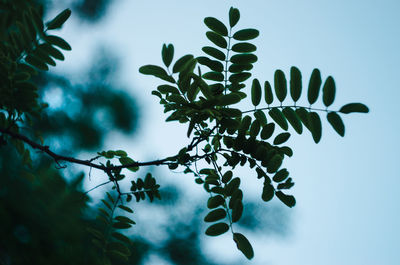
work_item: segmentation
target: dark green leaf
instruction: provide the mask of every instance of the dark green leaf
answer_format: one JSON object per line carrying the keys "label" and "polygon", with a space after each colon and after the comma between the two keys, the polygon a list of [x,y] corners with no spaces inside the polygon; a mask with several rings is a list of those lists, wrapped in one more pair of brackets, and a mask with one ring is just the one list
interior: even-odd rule
{"label": "dark green leaf", "polygon": [[44,62],[40,59],[35,56],[29,55],[27,57],[26,55],[25,61],[31,65],[41,70],[47,71],[49,69],[45,62]]}
{"label": "dark green leaf", "polygon": [[128,245],[130,245],[132,243],[130,239],[124,235],[118,232],[112,232],[112,234],[111,235],[118,240],[119,240],[127,244]]}
{"label": "dark green leaf", "polygon": [[241,200],[236,200],[234,203],[232,210],[232,222],[236,222],[239,221],[242,215],[243,211],[243,204]]}
{"label": "dark green leaf", "polygon": [[301,134],[303,129],[302,124],[300,119],[297,115],[295,111],[291,108],[289,107],[287,107],[283,109],[282,112],[291,125],[295,130],[298,134]]}
{"label": "dark green leaf", "polygon": [[269,184],[265,184],[263,187],[262,196],[261,196],[263,201],[267,202],[270,201],[273,197],[275,193],[275,189],[274,189],[273,185]]}
{"label": "dark green leaf", "polygon": [[180,92],[176,87],[168,85],[161,85],[157,87],[157,89],[160,93],[165,94],[169,93],[174,94],[178,94],[179,96]]}
{"label": "dark green leaf", "polygon": [[298,101],[299,97],[300,99],[302,88],[302,78],[300,70],[296,67],[292,66],[291,69],[290,90],[291,96],[294,102]]}
{"label": "dark green leaf", "polygon": [[206,17],[204,20],[205,25],[210,29],[215,32],[221,35],[226,36],[228,35],[228,31],[226,27],[222,22],[217,19],[213,17]]}
{"label": "dark green leaf", "polygon": [[130,208],[126,206],[122,205],[118,205],[119,208],[127,212],[132,213],[133,213],[133,210]]}
{"label": "dark green leaf", "polygon": [[234,32],[233,38],[236,40],[242,40],[240,41],[250,40],[255,38],[259,35],[259,31],[255,29],[249,28],[250,29],[246,29],[240,30],[235,33]]}
{"label": "dark green leaf", "polygon": [[45,37],[45,40],[51,44],[57,46],[62,49],[65,50],[71,50],[71,46],[63,39],[57,36],[51,35]]}
{"label": "dark green leaf", "polygon": [[323,87],[323,102],[326,107],[330,106],[333,102],[335,98],[335,93],[336,91],[335,82],[334,80],[330,75],[325,82],[324,86]]}
{"label": "dark green leaf", "polygon": [[310,112],[309,115],[309,122],[312,135],[315,142],[316,143],[318,143],[320,141],[322,133],[322,126],[320,118],[317,112]]}
{"label": "dark green leaf", "polygon": [[282,156],[276,154],[268,161],[267,166],[267,172],[269,173],[273,173],[277,171],[281,165],[283,160]]}
{"label": "dark green leaf", "polygon": [[211,56],[221,61],[225,61],[226,57],[224,53],[221,51],[213,47],[207,46],[206,46],[202,48],[202,51]]}
{"label": "dark green leaf", "polygon": [[242,53],[244,54],[239,54],[233,55],[230,59],[231,62],[235,64],[251,64],[256,62],[258,58],[257,57],[257,56],[251,53]]}
{"label": "dark green leaf", "polygon": [[242,120],[239,128],[239,134],[245,134],[249,127],[250,127],[251,121],[252,120],[250,116],[246,115]]}
{"label": "dark green leaf", "polygon": [[264,126],[263,127],[262,131],[261,132],[261,137],[264,141],[265,140],[271,137],[273,133],[275,128],[275,124],[274,123],[270,123]]}
{"label": "dark green leaf", "polygon": [[305,126],[311,131],[309,123],[309,112],[304,108],[297,108],[295,111],[297,115]]}
{"label": "dark green leaf", "polygon": [[231,196],[234,192],[235,191],[239,188],[240,184],[240,178],[236,177],[237,178],[233,178],[225,187],[225,195],[227,196]]}
{"label": "dark green leaf", "polygon": [[[136,162],[132,159],[128,157],[120,157],[119,160],[120,163],[125,166],[128,165],[135,163]],[[129,170],[133,172],[135,172],[140,168],[136,166],[134,166],[132,167],[126,168]]]}
{"label": "dark green leaf", "polygon": [[206,37],[213,43],[217,46],[221,48],[227,48],[227,44],[228,46],[226,39],[220,35],[214,32],[210,31],[209,31],[207,32],[206,33]]}
{"label": "dark green leaf", "polygon": [[231,180],[233,175],[232,171],[227,171],[222,177],[222,181],[223,183],[227,183]]}
{"label": "dark green leaf", "polygon": [[228,231],[229,230],[229,226],[225,223],[221,222],[219,223],[214,224],[210,226],[209,226],[205,232],[206,235],[211,236],[217,236],[222,234]]}
{"label": "dark green leaf", "polygon": [[125,216],[116,216],[114,219],[120,222],[132,224],[137,224],[134,221],[129,218]]}
{"label": "dark green leaf", "polygon": [[283,71],[279,70],[276,70],[274,77],[274,82],[275,92],[277,97],[280,102],[283,102],[286,97],[287,93],[287,82],[284,74]]}
{"label": "dark green leaf", "polygon": [[248,71],[252,69],[253,67],[253,65],[251,64],[231,64],[229,67],[229,72],[234,73],[239,73],[244,71]]}
{"label": "dark green leaf", "polygon": [[201,76],[205,79],[215,81],[223,81],[224,79],[224,75],[220,72],[208,72],[202,75],[204,76]]}
{"label": "dark green leaf", "polygon": [[278,191],[275,193],[278,198],[286,205],[291,208],[292,207],[294,207],[296,203],[294,196],[285,194],[281,191]]}
{"label": "dark green leaf", "polygon": [[208,199],[207,206],[209,209],[217,208],[219,206],[224,205],[225,201],[223,197],[221,195],[217,195],[212,197],[211,197]]}
{"label": "dark green leaf", "polygon": [[237,247],[246,257],[246,258],[250,260],[251,259],[254,257],[254,252],[252,247],[250,243],[246,237],[240,233],[234,233],[233,235],[233,239],[235,242]]}
{"label": "dark green leaf", "polygon": [[282,113],[278,108],[272,108],[269,112],[269,114],[274,121],[284,130],[288,130],[288,125],[287,121],[285,117]]}
{"label": "dark green leaf", "polygon": [[47,29],[51,30],[52,29],[56,29],[61,27],[70,16],[71,15],[71,11],[70,9],[66,9],[63,11],[52,20],[51,21],[47,23]]}
{"label": "dark green leaf", "polygon": [[271,86],[269,82],[267,81],[265,81],[264,86],[265,97],[265,101],[269,106],[273,101],[273,95]]}
{"label": "dark green leaf", "polygon": [[230,93],[230,94],[220,96],[216,105],[221,106],[225,106],[235,104],[239,102],[240,102],[241,98],[238,94],[234,93]]}
{"label": "dark green leaf", "polygon": [[345,133],[345,127],[343,122],[341,118],[337,113],[333,112],[329,112],[327,115],[327,119],[328,121],[336,132],[341,136],[343,137]]}
{"label": "dark green leaf", "polygon": [[252,124],[250,128],[250,136],[254,138],[256,138],[258,134],[260,131],[260,122],[257,120],[255,120]]}
{"label": "dark green leaf", "polygon": [[193,55],[188,54],[183,56],[175,62],[174,66],[173,67],[173,73],[175,73],[182,72],[186,67],[189,62],[194,58]]}
{"label": "dark green leaf", "polygon": [[197,57],[197,60],[200,64],[205,65],[211,69],[212,70],[218,72],[222,72],[223,70],[223,65],[220,61],[212,60],[207,57],[201,56],[202,57]]}
{"label": "dark green leaf", "polygon": [[340,107],[342,108],[338,111],[345,114],[347,114],[355,112],[364,113],[368,113],[369,111],[368,107],[365,105],[361,103],[350,103]]}
{"label": "dark green leaf", "polygon": [[259,121],[261,126],[265,126],[267,123],[267,119],[265,114],[264,111],[260,110],[258,110],[254,112],[254,117]]}
{"label": "dark green leaf", "polygon": [[229,11],[229,20],[230,26],[231,28],[235,26],[239,20],[240,18],[240,13],[238,9],[236,8],[231,7]]}
{"label": "dark green leaf", "polygon": [[289,139],[290,135],[290,133],[284,132],[285,133],[281,133],[276,136],[273,142],[274,145],[279,145],[285,142]]}
{"label": "dark green leaf", "polygon": [[127,223],[120,222],[116,222],[112,224],[113,228],[120,229],[127,229],[131,227],[131,225]]}
{"label": "dark green leaf", "polygon": [[237,43],[232,46],[232,51],[234,51],[240,53],[248,53],[256,51],[256,46],[250,43],[246,42],[239,42],[241,43]]}
{"label": "dark green leaf", "polygon": [[251,73],[247,72],[243,72],[239,73],[233,74],[229,76],[229,81],[232,83],[238,83],[243,82],[249,78],[251,77]]}
{"label": "dark green leaf", "polygon": [[220,208],[213,210],[206,215],[204,219],[205,222],[214,222],[225,218],[226,216],[226,211],[224,209]]}
{"label": "dark green leaf", "polygon": [[45,50],[46,50],[48,54],[54,58],[59,60],[63,60],[65,59],[63,54],[57,49],[55,48],[51,45],[47,43],[45,43],[38,46]]}
{"label": "dark green leaf", "polygon": [[308,100],[310,104],[311,104],[315,103],[318,97],[320,89],[321,83],[322,83],[321,78],[320,72],[318,69],[314,69],[310,78],[308,90]]}
{"label": "dark green leaf", "polygon": [[169,67],[173,59],[174,51],[174,46],[171,44],[168,45],[168,46],[165,44],[163,44],[162,51],[162,58],[163,62],[166,67]]}
{"label": "dark green leaf", "polygon": [[289,173],[286,168],[282,168],[284,169],[280,169],[275,175],[274,174],[273,181],[277,182],[281,182],[285,180],[288,177]]}
{"label": "dark green leaf", "polygon": [[254,106],[258,106],[261,100],[262,93],[261,88],[261,87],[260,83],[258,79],[253,79],[251,90],[251,97],[252,103]]}

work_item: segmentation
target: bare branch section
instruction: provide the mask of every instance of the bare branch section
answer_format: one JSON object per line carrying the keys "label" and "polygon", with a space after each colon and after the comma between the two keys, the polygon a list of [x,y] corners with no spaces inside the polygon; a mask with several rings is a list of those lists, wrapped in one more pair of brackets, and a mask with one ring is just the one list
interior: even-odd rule
{"label": "bare branch section", "polygon": [[160,165],[167,165],[172,163],[168,159],[164,159],[145,162],[136,162],[124,165],[112,166],[107,166],[100,164],[92,163],[93,159],[89,160],[83,160],[72,157],[65,156],[57,154],[49,149],[49,146],[43,145],[37,143],[25,136],[21,134],[7,130],[9,129],[0,128],[0,132],[7,135],[11,136],[11,137],[22,141],[26,143],[32,147],[32,148],[37,149],[45,153],[54,159],[55,162],[63,161],[86,166],[98,169],[107,172],[111,170],[116,170],[126,168],[143,166]]}

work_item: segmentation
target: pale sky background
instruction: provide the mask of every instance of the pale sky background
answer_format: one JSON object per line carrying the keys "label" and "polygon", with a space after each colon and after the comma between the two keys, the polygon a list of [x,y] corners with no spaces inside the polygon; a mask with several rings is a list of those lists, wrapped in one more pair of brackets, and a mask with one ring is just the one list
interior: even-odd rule
{"label": "pale sky background", "polygon": [[[238,260],[244,264],[290,265],[295,264],[322,265],[400,265],[400,188],[399,156],[400,142],[398,136],[400,111],[398,104],[400,97],[400,0],[363,1],[345,0],[326,1],[322,0],[204,1],[144,1],[120,0],[113,3],[104,19],[93,27],[73,17],[66,25],[61,34],[73,47],[73,51],[66,54],[66,61],[56,68],[57,72],[77,72],[90,64],[99,44],[112,49],[122,61],[120,80],[138,100],[142,116],[139,130],[133,138],[116,136],[108,142],[107,148],[128,150],[137,160],[146,160],[172,155],[187,143],[185,126],[175,123],[164,123],[166,116],[156,97],[150,94],[160,83],[157,79],[139,74],[139,67],[146,64],[162,64],[160,52],[163,43],[173,43],[175,47],[175,59],[190,52],[196,56],[202,55],[201,47],[209,44],[204,33],[208,30],[202,21],[204,17],[213,16],[227,22],[230,5],[239,8],[242,17],[236,29],[252,27],[260,29],[260,37],[256,39],[258,61],[253,71],[253,77],[271,81],[275,70],[280,68],[288,74],[291,66],[297,66],[303,73],[303,86],[306,86],[312,69],[319,68],[324,80],[329,74],[335,78],[337,89],[334,110],[349,102],[362,102],[369,106],[370,114],[355,114],[344,116],[346,135],[341,139],[325,121],[323,125],[323,135],[320,143],[315,145],[309,133],[292,137],[289,143],[294,151],[294,156],[284,162],[297,184],[290,191],[296,196],[297,204],[291,211],[292,226],[288,237],[283,238],[249,235],[255,250],[255,258],[250,262],[246,261],[236,249],[229,236],[221,239],[205,237],[206,252],[211,254],[219,249],[224,251],[225,255],[212,255],[220,264],[228,264]],[[242,180],[248,192],[259,196],[261,188],[255,177]],[[176,173],[167,177],[182,179]],[[190,180],[191,188],[199,190],[197,186]]]}

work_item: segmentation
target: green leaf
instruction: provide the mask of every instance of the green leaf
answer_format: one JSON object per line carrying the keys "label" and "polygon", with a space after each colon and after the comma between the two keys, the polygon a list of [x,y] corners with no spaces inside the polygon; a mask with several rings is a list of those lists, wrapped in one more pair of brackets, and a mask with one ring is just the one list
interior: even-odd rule
{"label": "green leaf", "polygon": [[252,138],[256,138],[260,130],[260,122],[257,120],[255,120],[252,124],[250,128],[250,135]]}
{"label": "green leaf", "polygon": [[53,45],[57,46],[62,49],[65,50],[70,50],[72,49],[70,45],[63,39],[57,36],[51,35],[47,35],[49,36],[45,36],[45,40],[49,43]]}
{"label": "green leaf", "polygon": [[211,56],[221,61],[225,61],[226,57],[224,53],[221,51],[213,47],[207,46],[206,46],[202,48],[202,51]]}
{"label": "green leaf", "polygon": [[236,177],[237,178],[233,178],[225,187],[225,194],[226,196],[230,196],[239,188],[240,184],[240,178]]}
{"label": "green leaf", "polygon": [[228,224],[221,222],[219,223],[214,224],[210,226],[209,226],[205,232],[206,235],[211,236],[218,236],[228,231],[229,229],[229,228]]}
{"label": "green leaf", "polygon": [[267,81],[265,81],[264,86],[265,97],[265,101],[269,106],[273,101],[273,95],[271,86],[269,82]]}
{"label": "green leaf", "polygon": [[274,123],[270,123],[266,125],[265,125],[262,130],[261,133],[261,139],[265,140],[271,137],[273,133],[275,128],[275,124]]}
{"label": "green leaf", "polygon": [[114,219],[118,221],[123,223],[136,224],[134,221],[129,218],[125,216],[116,216]]}
{"label": "green leaf", "polygon": [[239,54],[233,55],[230,59],[231,62],[235,64],[251,64],[256,62],[258,58],[257,57],[257,56],[251,53],[242,53],[244,54]]}
{"label": "green leaf", "polygon": [[290,90],[291,96],[294,102],[298,101],[299,97],[300,99],[302,88],[302,78],[300,70],[296,67],[292,66],[291,69]]}
{"label": "green leaf", "polygon": [[309,115],[309,122],[312,135],[313,138],[315,143],[317,143],[320,141],[322,133],[322,126],[320,118],[317,112],[310,112]]}
{"label": "green leaf", "polygon": [[242,215],[243,211],[243,204],[241,200],[236,200],[234,203],[232,210],[232,222],[236,222],[239,221]]}
{"label": "green leaf", "polygon": [[229,170],[229,171],[226,172],[222,177],[222,182],[226,184],[227,183],[232,179],[233,173],[233,172]]}
{"label": "green leaf", "polygon": [[27,57],[26,55],[25,61],[31,65],[41,70],[47,71],[49,69],[45,62],[44,62],[40,59],[35,56],[29,55]]}
{"label": "green leaf", "polygon": [[278,198],[286,205],[291,208],[295,206],[296,202],[295,197],[291,195],[287,195],[285,194],[281,191],[278,191],[275,193]]}
{"label": "green leaf", "polygon": [[31,7],[30,10],[32,15],[31,17],[33,21],[34,25],[36,29],[39,34],[43,33],[44,28],[43,21],[39,13],[36,8]]}
{"label": "green leaf", "polygon": [[129,213],[133,213],[133,210],[130,208],[126,206],[122,205],[118,205],[119,208]]}
{"label": "green leaf", "polygon": [[329,112],[327,115],[327,119],[328,121],[336,132],[341,136],[343,137],[345,133],[345,127],[343,122],[340,116],[335,112]]}
{"label": "green leaf", "polygon": [[303,129],[302,124],[300,119],[297,115],[295,111],[291,108],[289,107],[285,107],[282,111],[282,112],[291,125],[295,130],[298,134],[301,134]]}
{"label": "green leaf", "polygon": [[204,219],[205,222],[214,222],[225,218],[226,216],[226,211],[224,209],[220,208],[213,210],[206,215]]}
{"label": "green leaf", "polygon": [[256,51],[256,46],[250,43],[246,42],[241,42],[234,44],[231,49],[233,50],[232,51],[240,53],[248,53]]}
{"label": "green leaf", "polygon": [[274,82],[275,92],[277,97],[280,102],[283,102],[286,97],[287,93],[287,82],[284,74],[283,71],[279,70],[276,70],[274,77]]}
{"label": "green leaf", "polygon": [[288,125],[287,121],[285,117],[282,113],[278,108],[272,108],[269,112],[269,114],[274,121],[284,130],[288,130]]}
{"label": "green leaf", "polygon": [[189,54],[183,56],[175,62],[174,66],[173,67],[173,73],[177,73],[183,71],[188,63],[194,58],[193,55]]}
{"label": "green leaf", "polygon": [[239,20],[240,18],[240,13],[238,9],[236,8],[231,7],[229,11],[229,20],[230,26],[231,28],[235,26]]}
{"label": "green leaf", "polygon": [[127,229],[131,227],[131,225],[127,223],[120,222],[116,222],[112,224],[113,228],[120,229]]}
{"label": "green leaf", "polygon": [[246,29],[240,30],[234,33],[233,38],[236,40],[242,40],[240,41],[250,40],[255,38],[259,36],[259,31],[255,29],[249,28],[250,29]]}
{"label": "green leaf", "polygon": [[261,196],[263,201],[267,202],[270,201],[273,197],[275,193],[275,189],[274,189],[273,185],[269,184],[265,184],[263,187],[262,196]]}
{"label": "green leaf", "polygon": [[311,104],[315,103],[318,97],[320,89],[321,83],[322,83],[321,78],[320,72],[318,69],[314,69],[311,75],[309,83],[308,92],[308,100],[310,104]]}
{"label": "green leaf", "polygon": [[277,171],[280,167],[282,163],[283,159],[279,154],[276,154],[268,161],[267,166],[267,172],[269,173],[273,173]]}
{"label": "green leaf", "polygon": [[52,20],[51,21],[47,23],[47,29],[51,30],[52,29],[56,29],[61,27],[70,16],[71,15],[71,11],[70,9],[66,9],[63,11]]}
{"label": "green leaf", "polygon": [[262,93],[261,88],[261,87],[260,83],[258,79],[253,79],[251,90],[251,97],[252,103],[254,106],[258,106],[261,100]]}
{"label": "green leaf", "polygon": [[162,58],[164,65],[168,68],[170,65],[173,59],[174,51],[174,46],[171,44],[168,45],[168,46],[165,44],[163,44],[162,51]]}
{"label": "green leaf", "polygon": [[333,102],[335,98],[335,93],[336,91],[335,82],[334,80],[330,75],[325,82],[324,86],[323,87],[323,102],[326,107],[330,106]]}
{"label": "green leaf", "polygon": [[[132,159],[128,157],[121,157],[120,156],[119,161],[123,166],[128,165],[135,163],[136,162]],[[133,167],[126,168],[129,170],[133,172],[135,172],[139,170],[139,167],[135,166]]]}
{"label": "green leaf", "polygon": [[295,110],[295,111],[297,115],[305,126],[311,131],[309,123],[309,112],[304,108],[299,108]]}
{"label": "green leaf", "polygon": [[129,238],[122,234],[118,232],[112,232],[112,234],[111,234],[114,238],[123,242],[127,244],[127,245],[131,245],[132,243],[132,242]]}
{"label": "green leaf", "polygon": [[265,126],[267,123],[267,119],[265,114],[262,110],[258,110],[254,112],[254,117],[259,121],[261,126]]}
{"label": "green leaf", "polygon": [[177,94],[180,95],[180,91],[176,87],[168,85],[161,85],[157,87],[157,89],[160,93],[165,94],[169,93],[173,94]]}
{"label": "green leaf", "polygon": [[215,81],[223,81],[224,79],[224,75],[220,72],[208,72],[204,74],[201,76],[205,79]]}
{"label": "green leaf", "polygon": [[252,69],[253,67],[253,65],[251,64],[231,64],[229,67],[228,71],[232,73],[239,73],[244,71],[248,71]]}
{"label": "green leaf", "polygon": [[225,201],[223,197],[221,195],[217,195],[212,197],[211,197],[208,199],[207,206],[209,209],[217,208],[219,206],[224,205]]}
{"label": "green leaf", "polygon": [[224,68],[223,69],[223,64],[219,61],[209,59],[208,57],[202,56],[196,58],[199,63],[208,67],[212,70],[218,72],[222,72]]}
{"label": "green leaf", "polygon": [[228,46],[226,39],[220,35],[216,33],[211,31],[207,31],[206,33],[206,37],[213,43],[217,46],[221,48],[227,48],[227,44]]}
{"label": "green leaf", "polygon": [[235,242],[237,247],[246,257],[246,258],[250,260],[251,259],[254,257],[254,252],[252,247],[250,243],[246,237],[240,233],[234,233],[233,235],[233,239]]}
{"label": "green leaf", "polygon": [[221,35],[226,36],[228,35],[228,31],[226,27],[222,22],[217,19],[213,17],[206,17],[204,20],[205,25],[210,29],[215,32]]}
{"label": "green leaf", "polygon": [[239,102],[240,102],[241,98],[238,94],[234,93],[230,93],[230,94],[220,96],[216,105],[219,106],[225,106],[235,104]]}
{"label": "green leaf", "polygon": [[243,82],[249,78],[251,77],[251,73],[247,72],[240,72],[242,73],[238,73],[230,75],[229,80],[232,83],[239,83]]}
{"label": "green leaf", "polygon": [[42,43],[44,44],[40,44],[39,47],[44,50],[46,50],[47,53],[54,58],[59,60],[63,60],[65,59],[63,54],[57,49],[55,48],[51,45],[47,43]]}
{"label": "green leaf", "polygon": [[354,113],[352,112],[364,113],[368,113],[369,111],[368,107],[365,105],[361,103],[350,103],[340,107],[342,108],[338,111],[345,114]]}
{"label": "green leaf", "polygon": [[284,169],[280,169],[275,175],[274,174],[273,181],[277,182],[281,182],[285,180],[286,180],[286,179],[289,175],[289,173],[286,168],[282,168]]}
{"label": "green leaf", "polygon": [[281,133],[276,136],[273,142],[274,145],[279,145],[285,142],[289,139],[290,135],[290,133],[284,132],[285,133]]}
{"label": "green leaf", "polygon": [[250,127],[251,121],[251,117],[247,115],[242,119],[242,120],[238,130],[239,130],[239,134],[245,134],[249,127]]}

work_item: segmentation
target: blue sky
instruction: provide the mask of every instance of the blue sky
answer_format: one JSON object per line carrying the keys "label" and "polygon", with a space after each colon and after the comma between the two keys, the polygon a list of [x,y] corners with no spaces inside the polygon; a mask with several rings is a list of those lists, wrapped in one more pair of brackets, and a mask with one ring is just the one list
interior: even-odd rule
{"label": "blue sky", "polygon": [[[400,144],[398,136],[400,111],[398,106],[400,69],[400,4],[399,0],[365,1],[288,0],[284,1],[135,1],[122,0],[116,2],[110,9],[107,15],[94,29],[74,18],[64,27],[62,35],[71,43],[74,50],[67,55],[67,60],[56,71],[78,72],[80,66],[85,67],[96,54],[92,48],[99,44],[112,49],[122,61],[120,81],[130,87],[133,95],[137,97],[143,114],[141,126],[134,139],[124,138],[116,145],[114,140],[107,147],[115,149],[123,147],[142,160],[171,155],[187,142],[185,128],[172,123],[165,123],[162,108],[150,93],[158,84],[158,80],[138,74],[138,67],[147,64],[161,64],[160,50],[163,43],[174,43],[177,58],[188,53],[201,56],[201,47],[206,45],[204,17],[213,16],[227,22],[227,15],[230,5],[239,8],[242,17],[238,27],[254,27],[260,30],[260,37],[256,40],[258,61],[252,75],[262,80],[272,80],[275,69],[281,69],[288,73],[291,66],[297,66],[302,72],[305,85],[313,68],[320,68],[324,80],[329,74],[335,78],[337,89],[335,109],[349,102],[363,102],[369,106],[371,112],[367,115],[356,114],[345,116],[346,134],[343,139],[335,133],[325,121],[321,143],[314,144],[309,134],[292,137],[289,143],[294,149],[294,156],[285,162],[296,182],[293,192],[297,200],[297,206],[292,210],[292,223],[291,234],[284,238],[248,236],[254,241],[256,256],[250,264],[262,264],[285,265],[293,264],[328,265],[374,265],[378,264],[393,265],[400,263],[400,215],[399,196],[400,176],[398,165]],[[236,251],[233,242],[225,243],[224,239],[206,238],[207,244],[233,253],[233,257],[247,264]],[[257,187],[256,183],[245,184],[250,190]],[[225,256],[216,260],[231,262],[230,258]]]}

